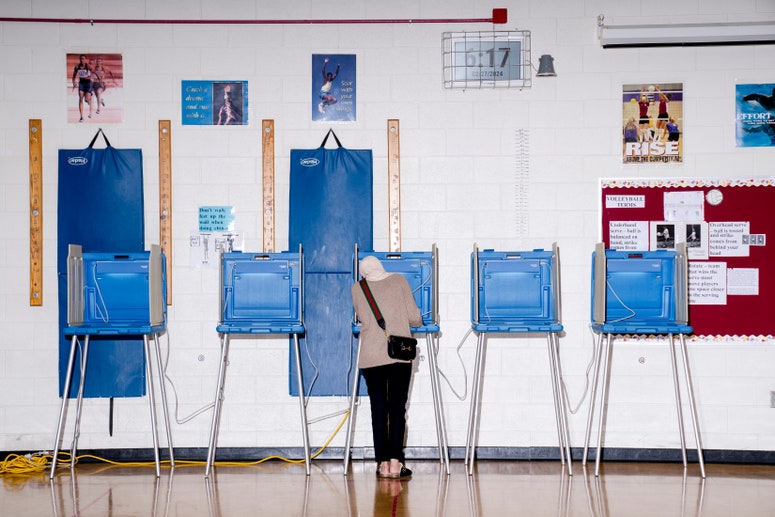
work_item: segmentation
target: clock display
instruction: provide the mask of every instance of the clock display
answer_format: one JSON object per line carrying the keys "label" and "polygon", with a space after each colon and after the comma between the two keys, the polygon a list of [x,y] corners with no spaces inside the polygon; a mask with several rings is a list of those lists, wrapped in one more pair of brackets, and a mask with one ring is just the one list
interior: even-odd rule
{"label": "clock display", "polygon": [[481,31],[479,32],[443,33],[443,58],[444,88],[530,88],[532,79],[530,56],[530,31]]}
{"label": "clock display", "polygon": [[521,41],[491,41],[475,40],[473,41],[460,41],[455,43],[454,62],[455,72],[454,77],[456,81],[467,80],[473,80],[477,81],[484,80],[497,81],[521,79]]}

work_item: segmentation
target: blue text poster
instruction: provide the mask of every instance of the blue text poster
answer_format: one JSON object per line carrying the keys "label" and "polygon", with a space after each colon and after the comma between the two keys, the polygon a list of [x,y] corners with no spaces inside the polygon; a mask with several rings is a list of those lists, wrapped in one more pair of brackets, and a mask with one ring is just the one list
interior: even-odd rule
{"label": "blue text poster", "polygon": [[219,82],[207,81],[182,81],[181,101],[182,113],[182,125],[248,125],[248,83],[244,81],[223,81]]}
{"label": "blue text poster", "polygon": [[738,84],[736,88],[736,143],[738,147],[775,146],[775,84]]}

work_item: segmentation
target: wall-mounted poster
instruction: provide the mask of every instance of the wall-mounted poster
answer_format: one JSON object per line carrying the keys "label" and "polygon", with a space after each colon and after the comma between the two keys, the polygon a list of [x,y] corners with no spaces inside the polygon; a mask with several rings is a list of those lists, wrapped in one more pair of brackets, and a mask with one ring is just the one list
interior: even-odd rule
{"label": "wall-mounted poster", "polygon": [[683,104],[683,90],[682,83],[650,83],[646,84],[623,84],[622,141],[623,163],[663,163],[682,162]]}
{"label": "wall-mounted poster", "polygon": [[182,81],[181,99],[182,125],[248,125],[248,81]]}
{"label": "wall-mounted poster", "polygon": [[350,122],[356,120],[356,55],[328,54],[312,54],[312,121],[339,122]]}
{"label": "wall-mounted poster", "polygon": [[736,86],[736,142],[739,147],[775,146],[775,84],[740,84]]}
{"label": "wall-mounted poster", "polygon": [[66,54],[67,92],[67,123],[123,123],[123,62],[121,54],[86,53],[76,54]]}

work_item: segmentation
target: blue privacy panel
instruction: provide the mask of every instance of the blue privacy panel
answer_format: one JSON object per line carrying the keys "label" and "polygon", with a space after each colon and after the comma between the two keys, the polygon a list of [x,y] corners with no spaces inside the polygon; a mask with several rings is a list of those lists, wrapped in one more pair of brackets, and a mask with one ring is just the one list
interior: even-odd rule
{"label": "blue privacy panel", "polygon": [[221,275],[221,312],[218,332],[243,333],[299,333],[303,331],[302,320],[302,277],[303,267],[300,253],[285,252],[273,253],[232,252],[222,254]]}
{"label": "blue privacy panel", "polygon": [[478,253],[478,286],[471,286],[478,291],[478,299],[479,321],[530,320],[543,320],[550,321],[556,318],[552,301],[553,288],[551,275],[553,255],[551,251],[503,252],[485,250]]}
{"label": "blue privacy panel", "polygon": [[[140,149],[116,149],[109,146],[103,149],[59,150],[57,232],[57,265],[59,289],[59,317],[60,331],[67,327],[67,264],[68,244],[81,244],[84,252],[99,252],[117,250],[142,252],[144,248],[143,191],[142,176],[142,154]],[[84,397],[108,397],[141,396],[145,394],[145,362],[142,337],[106,338],[94,336],[91,341]],[[59,350],[59,394],[63,392],[71,340],[60,333]],[[80,370],[75,367],[70,394],[75,397],[80,381]]]}
{"label": "blue privacy panel", "polygon": [[592,286],[595,293],[595,282],[605,281],[605,323],[627,322],[670,323],[675,321],[676,314],[675,295],[675,252],[666,250],[634,252],[605,250],[606,275],[604,279],[596,278],[596,272],[593,266]]}
{"label": "blue privacy panel", "polygon": [[[305,335],[301,342],[305,390],[312,396],[344,396],[351,393],[347,385],[353,351],[351,322],[353,312],[351,296],[353,251],[356,242],[360,250],[373,250],[373,207],[372,150],[350,150],[340,146],[335,149],[326,149],[324,141],[320,148],[305,150],[291,150],[290,193],[289,250],[302,245],[305,258]],[[289,387],[292,395],[297,395],[293,350],[291,346]]]}

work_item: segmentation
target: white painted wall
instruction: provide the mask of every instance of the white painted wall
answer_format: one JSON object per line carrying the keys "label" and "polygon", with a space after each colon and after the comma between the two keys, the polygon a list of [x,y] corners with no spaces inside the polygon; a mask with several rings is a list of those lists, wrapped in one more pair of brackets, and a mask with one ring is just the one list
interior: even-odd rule
{"label": "white painted wall", "polygon": [[[588,329],[590,256],[599,234],[598,179],[602,177],[686,177],[772,175],[772,148],[737,149],[734,137],[734,85],[739,82],[775,82],[775,46],[602,50],[595,39],[598,14],[613,22],[758,20],[775,18],[775,3],[766,0],[692,1],[551,0],[523,2],[473,2],[469,0],[288,2],[187,0],[160,2],[19,0],[1,7],[7,17],[122,19],[227,19],[488,18],[493,7],[508,7],[509,23],[495,28],[532,30],[533,55],[553,54],[558,77],[534,79],[532,90],[443,90],[441,68],[442,32],[492,30],[491,24],[191,25],[147,24],[0,23],[0,174],[3,232],[0,255],[0,451],[51,450],[59,410],[57,360],[56,188],[58,148],[85,148],[98,126],[66,123],[65,53],[114,52],[123,54],[125,73],[125,122],[103,126],[114,146],[144,150],[147,243],[158,242],[158,120],[172,120],[173,168],[173,298],[164,345],[169,351],[168,377],[175,388],[175,446],[206,447],[210,412],[183,423],[182,419],[213,401],[219,350],[216,332],[218,274],[189,265],[188,234],[196,228],[199,205],[234,205],[247,250],[261,250],[261,119],[275,120],[277,250],[287,249],[289,149],[317,147],[329,125],[310,122],[310,65],[312,53],[355,53],[358,60],[358,122],[334,126],[345,147],[373,149],[375,176],[375,248],[387,250],[387,118],[400,118],[403,250],[429,250],[434,242],[440,250],[441,368],[452,387],[463,396],[472,375],[475,346],[469,323],[469,257],[473,244],[507,251],[561,245],[565,336],[560,340],[568,400],[577,411],[571,418],[573,446],[582,446],[588,399],[584,397],[593,342]],[[760,342],[696,342],[689,345],[704,443],[707,449],[764,450],[775,448],[775,410],[769,408],[769,391],[775,389],[775,354],[771,339]],[[546,347],[542,339],[502,338],[490,340],[479,445],[508,447],[553,446],[556,440]],[[288,348],[286,339],[234,342],[219,445],[235,447],[300,446],[297,399],[287,396]],[[607,445],[640,448],[679,446],[665,344],[633,343],[615,348]],[[679,165],[622,166],[620,152],[621,84],[649,82],[683,82],[685,90],[685,162]],[[181,126],[181,80],[248,80],[250,87],[250,126],[225,128]],[[43,120],[44,176],[44,306],[28,306],[28,119]],[[86,400],[80,442],[82,448],[149,447],[147,399],[117,399],[114,436],[107,435],[108,401]],[[436,440],[426,360],[415,379],[409,412],[409,446],[434,446]],[[451,446],[465,444],[469,400],[460,400],[444,382],[443,393]],[[524,211],[517,206],[517,131],[529,134],[528,206]],[[308,403],[311,418],[345,409],[344,398],[314,398]],[[312,447],[321,446],[339,423],[336,417],[313,426]],[[371,444],[366,401],[357,424],[355,446]],[[331,446],[343,446],[343,432],[338,433]]]}

